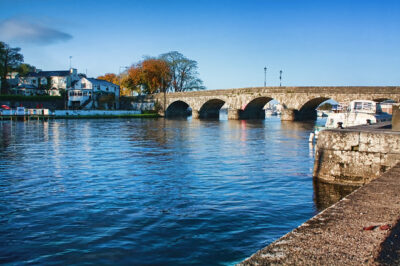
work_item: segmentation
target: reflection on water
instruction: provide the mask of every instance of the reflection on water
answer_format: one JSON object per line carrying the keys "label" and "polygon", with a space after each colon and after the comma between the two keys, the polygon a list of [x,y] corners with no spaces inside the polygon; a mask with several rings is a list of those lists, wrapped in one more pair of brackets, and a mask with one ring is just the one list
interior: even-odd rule
{"label": "reflection on water", "polygon": [[0,261],[15,264],[74,264],[78,263],[109,264],[130,264],[213,265],[230,264],[242,260],[299,225],[314,215],[326,198],[331,198],[332,191],[324,186],[316,186],[316,205],[313,201],[313,152],[307,140],[314,123],[282,122],[274,116],[265,120],[236,121],[220,120],[109,119],[101,120],[67,120],[16,122],[0,121],[0,229]]}
{"label": "reflection on water", "polygon": [[313,183],[314,183],[314,199],[316,207],[319,212],[329,207],[348,195],[358,188],[360,186],[352,186],[335,184],[325,183],[315,179]]}

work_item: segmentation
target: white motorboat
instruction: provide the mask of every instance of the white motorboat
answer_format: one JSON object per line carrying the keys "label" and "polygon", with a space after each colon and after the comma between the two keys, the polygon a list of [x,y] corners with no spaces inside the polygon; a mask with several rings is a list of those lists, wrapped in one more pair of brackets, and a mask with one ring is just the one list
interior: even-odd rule
{"label": "white motorboat", "polygon": [[380,122],[391,121],[392,117],[393,116],[389,114],[384,112],[383,113],[379,103],[373,101],[367,100],[355,100],[350,102],[349,106],[346,108],[338,108],[339,112],[333,112],[329,113],[326,123],[324,127],[316,127],[314,131],[310,134],[309,141],[312,142],[313,140],[318,138],[318,134],[322,129],[343,128],[361,125],[374,124]]}
{"label": "white motorboat", "polygon": [[382,110],[379,103],[373,101],[365,100],[355,100],[350,102],[350,104],[345,112],[330,113],[325,124],[325,128],[343,128],[360,125],[369,124],[374,124],[379,122],[390,121],[392,117],[390,114],[382,112]]}

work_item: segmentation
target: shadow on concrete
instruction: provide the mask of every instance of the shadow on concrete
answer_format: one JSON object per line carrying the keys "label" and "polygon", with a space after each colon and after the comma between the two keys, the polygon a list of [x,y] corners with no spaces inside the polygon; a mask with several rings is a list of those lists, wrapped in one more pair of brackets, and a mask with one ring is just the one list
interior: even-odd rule
{"label": "shadow on concrete", "polygon": [[399,218],[394,226],[391,230],[390,234],[389,235],[381,245],[379,254],[376,259],[376,262],[380,265],[400,265],[400,218]]}

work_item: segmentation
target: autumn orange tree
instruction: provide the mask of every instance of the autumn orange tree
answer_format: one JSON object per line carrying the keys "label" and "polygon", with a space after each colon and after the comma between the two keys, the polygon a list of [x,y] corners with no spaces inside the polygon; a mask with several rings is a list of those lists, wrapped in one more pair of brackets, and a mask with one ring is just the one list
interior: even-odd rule
{"label": "autumn orange tree", "polygon": [[138,92],[136,93],[141,94],[142,75],[142,70],[140,64],[137,64],[133,65],[125,71],[122,75],[121,84],[122,86],[127,88],[128,90]]}
{"label": "autumn orange tree", "polygon": [[147,58],[137,64],[132,65],[127,71],[126,75],[122,78],[122,84],[131,90],[136,92],[140,94],[151,94],[166,91],[169,86],[170,86],[171,78],[169,65],[164,60],[152,58]]}
{"label": "autumn orange tree", "polygon": [[98,76],[97,79],[99,79],[107,81],[115,84],[120,85],[119,82],[119,76],[115,75],[117,74],[111,73],[106,73],[106,74],[102,76]]}
{"label": "autumn orange tree", "polygon": [[105,80],[106,81],[116,84],[120,86],[120,94],[123,96],[129,96],[131,91],[127,86],[124,86],[123,79],[123,77],[127,74],[123,73],[121,75],[117,75],[113,73],[106,73],[106,74],[102,76],[98,76],[97,79]]}
{"label": "autumn orange tree", "polygon": [[150,58],[145,60],[141,63],[142,73],[142,80],[144,87],[146,91],[144,92],[150,93],[165,92],[169,86],[171,79],[170,73],[170,69],[167,63],[163,60]]}
{"label": "autumn orange tree", "polygon": [[134,64],[124,72],[119,75],[108,73],[97,78],[102,79],[121,85],[121,95],[129,95],[129,93],[123,93],[125,88],[130,91],[134,91],[140,94],[150,94],[170,91],[175,92],[198,90],[206,89],[198,77],[197,67],[197,62],[187,58],[178,52],[174,51],[160,55],[158,58],[152,57],[147,57],[138,63]]}

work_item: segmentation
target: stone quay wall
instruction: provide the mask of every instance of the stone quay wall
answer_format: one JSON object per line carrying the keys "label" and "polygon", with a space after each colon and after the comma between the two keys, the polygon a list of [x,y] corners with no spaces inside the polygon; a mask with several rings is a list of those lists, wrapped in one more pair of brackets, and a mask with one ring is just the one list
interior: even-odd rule
{"label": "stone quay wall", "polygon": [[361,126],[344,129],[340,129],[324,130],[319,133],[316,149],[314,169],[313,176],[324,182],[351,185],[359,185],[366,184],[397,164],[400,160],[400,132],[393,131],[390,127],[390,123],[382,123],[368,126]]}

